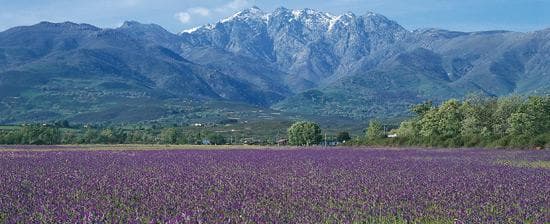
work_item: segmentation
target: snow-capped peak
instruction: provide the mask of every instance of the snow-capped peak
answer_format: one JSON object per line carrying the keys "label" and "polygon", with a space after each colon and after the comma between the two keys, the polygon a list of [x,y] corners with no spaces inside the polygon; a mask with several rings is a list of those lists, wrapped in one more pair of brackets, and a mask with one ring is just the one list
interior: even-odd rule
{"label": "snow-capped peak", "polygon": [[256,14],[265,14],[259,7],[255,6],[254,6],[250,8],[243,11],[248,11],[249,13]]}
{"label": "snow-capped peak", "polygon": [[365,16],[370,17],[375,16],[379,16],[377,13],[370,11],[366,13]]}
{"label": "snow-capped peak", "polygon": [[178,34],[182,34],[186,33],[189,34],[202,30],[213,30],[215,26],[211,24],[206,24],[208,25],[199,26],[192,28],[184,30]]}
{"label": "snow-capped peak", "polygon": [[329,20],[333,20],[337,18],[338,16],[333,15],[329,13],[320,12],[318,11],[306,8],[307,9],[293,10],[292,9],[292,14],[295,19],[297,19],[301,17],[305,17],[315,19],[320,19],[328,21]]}
{"label": "snow-capped peak", "polygon": [[311,30],[316,30],[322,32],[331,31],[336,27],[347,27],[354,23],[355,20],[361,19],[365,19],[377,24],[389,23],[392,22],[383,16],[373,12],[369,12],[362,16],[356,16],[354,13],[350,12],[340,15],[335,15],[328,13],[306,8],[304,9],[294,9],[294,10],[281,7],[272,12],[267,13],[255,6],[236,13],[233,15],[221,20],[215,24],[211,24],[182,31],[181,33],[194,33],[201,30],[213,30],[220,24],[225,24],[237,21],[246,22],[244,21],[252,22],[255,24],[262,24],[269,25],[273,21],[286,21],[291,22],[295,21],[305,25],[304,26]]}
{"label": "snow-capped peak", "polygon": [[200,29],[201,28],[203,27],[199,26],[197,27],[196,27],[189,29],[184,30],[180,33],[192,33]]}
{"label": "snow-capped peak", "polygon": [[235,14],[227,18],[221,20],[220,22],[223,23],[231,21],[237,19],[249,19],[253,18],[258,19],[265,19],[266,15],[266,13],[259,8],[255,6],[254,7],[246,9]]}

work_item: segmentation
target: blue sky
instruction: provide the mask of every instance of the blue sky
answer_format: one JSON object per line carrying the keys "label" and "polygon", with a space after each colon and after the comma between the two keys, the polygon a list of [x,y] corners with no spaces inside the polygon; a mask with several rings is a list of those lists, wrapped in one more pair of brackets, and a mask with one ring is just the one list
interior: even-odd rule
{"label": "blue sky", "polygon": [[101,27],[116,27],[128,20],[133,20],[145,23],[156,23],[173,32],[178,32],[185,29],[208,23],[213,23],[242,9],[255,5],[267,12],[281,6],[289,8],[311,8],[338,14],[350,11],[357,14],[361,14],[371,11],[382,14],[395,21],[410,30],[431,27],[465,31],[496,30],[531,31],[550,27],[550,0],[335,0],[331,1],[311,0],[288,1],[250,0],[111,0],[0,0],[0,31],[14,26],[35,24],[41,21],[61,22],[70,21],[81,23],[87,23]]}

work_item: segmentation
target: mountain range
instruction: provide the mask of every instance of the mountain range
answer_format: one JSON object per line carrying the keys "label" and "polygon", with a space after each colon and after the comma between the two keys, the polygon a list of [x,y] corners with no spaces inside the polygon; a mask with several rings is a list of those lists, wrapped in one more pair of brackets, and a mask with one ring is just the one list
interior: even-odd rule
{"label": "mountain range", "polygon": [[406,116],[409,105],[427,100],[440,101],[451,98],[461,98],[470,93],[481,93],[494,96],[514,94],[550,94],[550,29],[525,33],[505,31],[463,32],[434,29],[407,30],[394,21],[376,13],[335,15],[310,9],[295,10],[280,8],[268,13],[254,6],[213,24],[209,24],[174,34],[157,25],[130,21],[117,28],[105,29],[86,24],[44,22],[30,26],[15,27],[0,33],[0,123],[65,119],[81,122],[166,120],[177,118],[187,121],[212,116],[212,109],[250,108],[263,109],[296,115],[319,115],[362,120],[376,117],[387,118]]}

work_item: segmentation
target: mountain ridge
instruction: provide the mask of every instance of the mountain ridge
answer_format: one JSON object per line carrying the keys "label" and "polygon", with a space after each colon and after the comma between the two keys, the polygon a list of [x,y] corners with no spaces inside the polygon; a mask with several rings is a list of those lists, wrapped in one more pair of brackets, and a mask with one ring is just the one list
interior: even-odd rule
{"label": "mountain ridge", "polygon": [[[177,102],[195,102],[221,100],[275,109],[297,114],[335,116],[359,119],[406,116],[409,105],[426,100],[440,101],[450,98],[460,98],[474,91],[496,96],[512,94],[549,94],[550,78],[547,72],[550,67],[550,29],[524,33],[507,31],[462,32],[431,28],[410,31],[382,15],[370,12],[360,16],[350,13],[335,15],[310,9],[293,10],[282,7],[270,12],[265,12],[258,8],[247,9],[225,19],[177,34],[171,33],[158,25],[127,21],[117,28],[99,28],[88,24],[43,22],[30,26],[15,27],[0,33],[0,97],[0,122],[8,123],[20,121],[82,117],[124,105],[138,111],[150,106],[155,113],[143,120],[163,119],[165,108],[179,107]],[[135,105],[136,100],[148,103]]]}

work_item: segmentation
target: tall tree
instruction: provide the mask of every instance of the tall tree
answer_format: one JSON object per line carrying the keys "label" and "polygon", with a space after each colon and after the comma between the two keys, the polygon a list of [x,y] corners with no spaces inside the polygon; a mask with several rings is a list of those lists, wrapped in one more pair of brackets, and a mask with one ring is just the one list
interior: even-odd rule
{"label": "tall tree", "polygon": [[317,144],[322,140],[321,131],[320,127],[317,123],[304,121],[300,121],[293,124],[288,130],[289,144],[293,145],[306,146]]}
{"label": "tall tree", "polygon": [[410,108],[410,111],[414,113],[418,116],[421,117],[423,116],[433,108],[433,104],[432,101],[427,101],[420,104],[416,105],[415,105]]}
{"label": "tall tree", "polygon": [[461,106],[460,110],[463,116],[461,127],[461,134],[463,138],[468,139],[473,139],[471,138],[479,139],[483,138],[485,139],[489,139],[492,137],[493,115],[497,105],[497,101],[493,98],[482,95],[469,95]]}
{"label": "tall tree", "polygon": [[518,96],[512,96],[500,98],[497,102],[496,108],[493,114],[492,119],[493,121],[492,126],[492,130],[495,137],[502,138],[505,136],[509,127],[508,119],[514,113],[520,112],[523,102],[522,98]]}
{"label": "tall tree", "polygon": [[373,120],[369,122],[369,126],[368,126],[366,135],[368,143],[373,143],[378,140],[384,138],[385,132],[384,134],[383,126],[381,122],[377,120]]}
{"label": "tall tree", "polygon": [[177,144],[179,139],[181,135],[180,131],[178,129],[171,127],[169,128],[165,128],[161,131],[160,135],[160,139],[162,143],[167,144]]}
{"label": "tall tree", "polygon": [[528,98],[522,111],[532,116],[533,121],[534,125],[534,133],[538,134],[550,132],[550,97],[536,96],[532,96]]}

